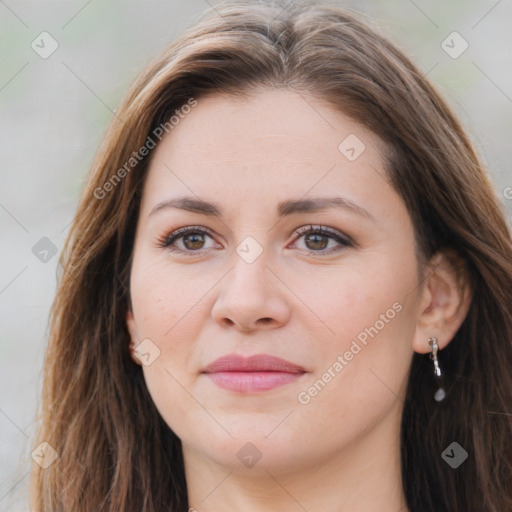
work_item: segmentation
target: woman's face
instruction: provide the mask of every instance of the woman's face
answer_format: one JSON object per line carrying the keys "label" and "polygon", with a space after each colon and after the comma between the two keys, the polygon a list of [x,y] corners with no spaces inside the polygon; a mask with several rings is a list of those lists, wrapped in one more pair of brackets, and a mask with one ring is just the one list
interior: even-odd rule
{"label": "woman's face", "polygon": [[135,241],[130,290],[133,308],[126,320],[139,355],[149,392],[164,420],[182,441],[185,455],[253,471],[318,464],[379,437],[398,443],[401,406],[413,350],[412,345],[419,308],[419,279],[412,224],[402,200],[386,180],[380,139],[360,125],[314,98],[283,89],[263,91],[244,101],[216,94],[202,99],[155,148],[143,194]]}

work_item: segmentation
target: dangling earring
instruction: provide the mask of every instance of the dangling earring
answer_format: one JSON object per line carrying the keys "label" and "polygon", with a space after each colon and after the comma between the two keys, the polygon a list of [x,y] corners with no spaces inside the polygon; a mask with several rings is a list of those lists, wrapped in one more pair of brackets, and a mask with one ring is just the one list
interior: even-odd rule
{"label": "dangling earring", "polygon": [[439,348],[437,338],[433,337],[429,337],[427,341],[430,346],[431,346],[432,350],[430,357],[433,361],[434,367],[434,374],[438,383],[438,389],[435,393],[434,397],[437,402],[443,401],[446,395],[444,388],[442,386],[442,376],[438,361],[437,354]]}

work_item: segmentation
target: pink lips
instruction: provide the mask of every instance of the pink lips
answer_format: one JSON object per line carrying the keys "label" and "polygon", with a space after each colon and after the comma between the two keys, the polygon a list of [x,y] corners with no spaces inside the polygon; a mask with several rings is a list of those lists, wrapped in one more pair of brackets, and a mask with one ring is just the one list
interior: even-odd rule
{"label": "pink lips", "polygon": [[251,356],[247,358],[236,354],[232,354],[218,359],[206,367],[203,371],[215,384],[222,388],[241,393],[269,390],[294,381],[299,378],[306,372],[304,368],[280,358],[264,354]]}

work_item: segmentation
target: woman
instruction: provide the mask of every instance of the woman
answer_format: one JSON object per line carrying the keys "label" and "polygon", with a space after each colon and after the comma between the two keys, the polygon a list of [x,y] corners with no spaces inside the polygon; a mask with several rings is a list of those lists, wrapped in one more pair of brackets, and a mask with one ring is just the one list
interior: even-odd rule
{"label": "woman", "polygon": [[512,511],[512,294],[511,235],[485,170],[452,112],[412,63],[389,42],[337,6],[234,1],[216,7],[149,65],[123,100],[96,156],[61,261],[63,271],[52,313],[51,335],[46,360],[40,432],[35,446],[52,455],[45,464],[34,464],[31,497],[33,511],[243,511],[301,510],[406,512]]}

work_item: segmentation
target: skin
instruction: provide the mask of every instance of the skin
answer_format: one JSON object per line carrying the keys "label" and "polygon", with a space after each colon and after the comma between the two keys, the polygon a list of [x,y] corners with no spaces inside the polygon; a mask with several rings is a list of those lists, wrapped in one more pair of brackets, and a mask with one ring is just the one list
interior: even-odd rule
{"label": "skin", "polygon": [[[320,100],[286,89],[263,90],[244,100],[218,95],[198,99],[198,104],[155,148],[143,192],[135,240],[131,279],[132,308],[126,319],[133,347],[148,338],[160,352],[150,365],[141,365],[151,397],[165,421],[182,441],[190,507],[200,512],[320,510],[342,512],[407,511],[401,486],[399,433],[404,394],[413,351],[428,354],[427,337],[437,336],[441,350],[449,343],[466,314],[470,296],[457,287],[450,260],[441,253],[424,270],[418,267],[413,226],[402,200],[386,179],[383,163],[384,145],[373,133]],[[269,391],[240,394],[220,388],[200,371],[215,359],[230,354],[275,354],[307,369],[300,379]],[[367,211],[366,215],[344,208],[298,213],[279,219],[275,211],[279,202],[291,199],[342,196]],[[334,361],[347,352],[360,333],[372,326],[397,302],[402,307],[346,365],[332,377]],[[218,218],[174,208],[163,208],[149,215],[158,203],[183,195],[218,203],[225,214]],[[178,238],[173,246],[194,255],[190,256],[158,246],[159,240],[185,225],[207,227],[212,233],[187,241]],[[325,226],[353,238],[355,246],[344,246],[331,237],[309,240],[293,231],[309,224]],[[337,147],[350,134],[355,134],[367,146],[357,159],[351,162]],[[263,252],[249,264],[235,250],[248,236],[256,240]],[[297,399],[331,368],[331,380],[307,404]],[[248,468],[236,455],[248,441],[261,453],[260,461]]]}

